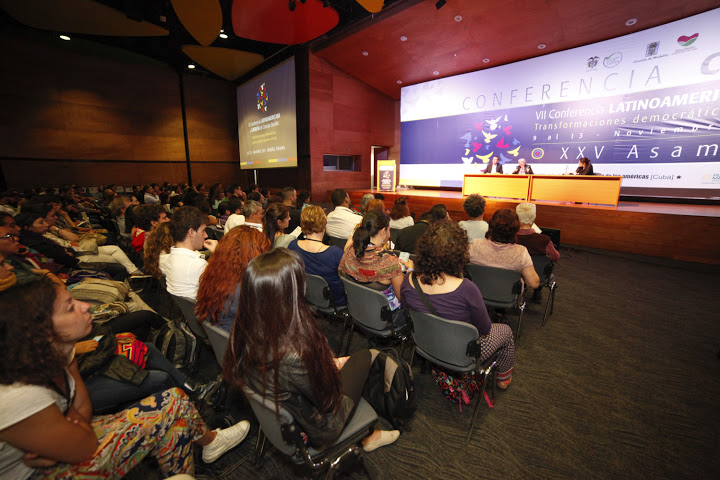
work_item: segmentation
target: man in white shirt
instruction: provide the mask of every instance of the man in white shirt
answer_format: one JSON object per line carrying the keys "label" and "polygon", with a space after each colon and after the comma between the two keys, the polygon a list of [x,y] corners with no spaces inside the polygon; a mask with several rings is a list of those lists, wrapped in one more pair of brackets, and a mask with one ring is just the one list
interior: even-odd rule
{"label": "man in white shirt", "polygon": [[144,195],[144,203],[150,205],[155,204],[159,204],[160,200],[156,190],[158,184],[150,184],[147,188]]}
{"label": "man in white shirt", "polygon": [[234,197],[229,200],[228,205],[228,209],[232,212],[226,221],[224,227],[224,233],[228,233],[232,228],[245,224],[245,217],[242,213],[243,209],[243,201],[239,198],[234,198]]}
{"label": "man in white shirt", "polygon": [[254,200],[248,200],[245,204],[243,208],[243,212],[245,219],[245,225],[256,229],[262,232],[263,228],[262,223],[263,213],[263,209],[262,204]]}
{"label": "man in white shirt", "polygon": [[168,292],[173,295],[189,298],[196,300],[200,277],[207,266],[207,262],[199,252],[203,247],[213,253],[217,245],[217,240],[207,239],[206,227],[207,217],[195,207],[184,206],[175,210],[170,225],[170,230],[175,242],[169,254],[161,254],[159,261],[159,266],[166,279]]}
{"label": "man in white shirt", "polygon": [[335,207],[334,211],[327,215],[327,219],[326,232],[328,236],[346,239],[350,237],[358,223],[362,220],[362,216],[354,212],[350,209],[351,203],[350,198],[346,191],[342,189],[337,189],[332,192],[331,197],[332,202]]}

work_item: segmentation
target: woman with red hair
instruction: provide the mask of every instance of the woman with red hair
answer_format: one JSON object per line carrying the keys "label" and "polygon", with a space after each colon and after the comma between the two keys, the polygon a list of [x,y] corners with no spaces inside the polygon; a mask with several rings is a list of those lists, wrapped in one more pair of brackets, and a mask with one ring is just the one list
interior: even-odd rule
{"label": "woman with red hair", "polygon": [[245,226],[239,226],[232,229],[222,237],[209,260],[208,265],[201,277],[199,287],[195,312],[200,323],[206,320],[230,332],[238,309],[239,295],[243,273],[250,261],[258,255],[271,250],[271,244],[268,238],[259,230]]}

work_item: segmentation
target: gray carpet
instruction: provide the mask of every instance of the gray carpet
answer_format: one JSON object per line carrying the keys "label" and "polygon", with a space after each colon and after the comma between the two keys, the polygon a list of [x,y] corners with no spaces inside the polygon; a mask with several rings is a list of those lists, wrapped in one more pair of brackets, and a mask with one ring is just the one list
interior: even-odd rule
{"label": "gray carpet", "polygon": [[[469,447],[463,444],[477,398],[461,411],[443,397],[429,374],[421,374],[419,361],[414,368],[419,409],[409,428],[395,444],[365,455],[371,479],[592,478],[712,479],[720,477],[720,318],[716,309],[720,291],[717,285],[718,268],[668,261],[657,262],[634,256],[564,249],[556,271],[558,289],[554,313],[541,330],[541,306],[529,303],[517,349],[517,362],[512,385],[506,392],[498,392],[494,408],[483,406]],[[209,467],[197,461],[197,478],[260,479],[296,478],[302,475],[272,449],[260,468],[251,464],[258,423],[254,422],[249,440]],[[129,478],[160,478],[151,462],[144,462]],[[239,418],[251,418],[250,410],[238,400],[230,413]],[[334,346],[341,327],[320,321]],[[367,347],[367,340],[356,333],[351,350]],[[215,371],[209,356],[203,356],[205,375],[210,376]],[[507,321],[515,329],[517,317],[509,313]],[[163,301],[148,295],[150,304]],[[211,423],[219,423],[218,417],[210,417]]]}

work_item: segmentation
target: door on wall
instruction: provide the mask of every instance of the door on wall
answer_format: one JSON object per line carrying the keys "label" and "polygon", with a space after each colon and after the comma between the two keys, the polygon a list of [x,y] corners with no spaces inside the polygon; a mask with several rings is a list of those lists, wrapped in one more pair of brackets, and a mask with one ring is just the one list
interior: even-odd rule
{"label": "door on wall", "polygon": [[371,189],[376,188],[376,177],[378,169],[377,162],[380,160],[388,160],[388,158],[390,147],[384,146],[371,146],[371,163],[372,167],[371,170],[370,187]]}

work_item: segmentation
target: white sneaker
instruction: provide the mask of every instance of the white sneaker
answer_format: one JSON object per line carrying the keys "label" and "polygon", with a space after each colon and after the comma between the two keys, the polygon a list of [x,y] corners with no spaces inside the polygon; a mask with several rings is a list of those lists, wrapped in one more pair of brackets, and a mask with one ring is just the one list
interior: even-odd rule
{"label": "white sneaker", "polygon": [[380,436],[378,439],[366,442],[363,442],[363,450],[368,453],[374,450],[383,446],[389,445],[397,440],[400,434],[399,430],[394,430],[390,431],[380,431]]}
{"label": "white sneaker", "polygon": [[238,423],[231,427],[224,429],[218,429],[214,430],[217,434],[216,438],[208,445],[203,447],[202,459],[206,463],[212,463],[225,453],[235,447],[245,439],[250,430],[250,422],[246,420]]}

